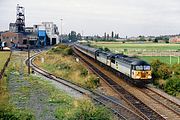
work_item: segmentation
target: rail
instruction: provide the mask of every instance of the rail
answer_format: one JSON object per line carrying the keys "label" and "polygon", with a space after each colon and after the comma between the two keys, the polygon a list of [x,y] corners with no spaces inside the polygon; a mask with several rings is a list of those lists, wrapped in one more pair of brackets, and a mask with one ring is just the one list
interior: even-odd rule
{"label": "rail", "polygon": [[[33,61],[38,53],[34,55],[30,58],[30,65],[33,70],[46,77],[56,81],[69,87],[87,96],[91,98],[97,102],[100,103],[110,109],[114,114],[118,116],[118,118],[125,120],[128,119],[134,120],[134,119],[138,120],[142,120],[145,118],[143,118],[129,109],[119,103],[108,97],[100,93],[94,92],[87,89],[82,88],[81,86],[77,85],[76,84],[53,75],[54,74],[49,73],[46,71],[40,68],[36,65],[33,62]],[[28,64],[28,61],[26,61],[26,64]]]}
{"label": "rail", "polygon": [[164,118],[155,111],[150,108],[142,102],[137,98],[135,97],[130,93],[116,83],[110,78],[99,70],[86,60],[87,58],[88,60],[87,56],[86,58],[81,57],[83,56],[79,54],[81,53],[82,55],[82,53],[74,48],[73,47],[74,52],[94,70],[97,75],[104,79],[106,83],[108,83],[109,86],[113,89],[118,92],[119,95],[123,97],[124,100],[128,102],[128,104],[129,104],[134,108],[135,108],[138,113],[145,119],[159,119],[157,120],[164,119],[162,120],[166,119]]}

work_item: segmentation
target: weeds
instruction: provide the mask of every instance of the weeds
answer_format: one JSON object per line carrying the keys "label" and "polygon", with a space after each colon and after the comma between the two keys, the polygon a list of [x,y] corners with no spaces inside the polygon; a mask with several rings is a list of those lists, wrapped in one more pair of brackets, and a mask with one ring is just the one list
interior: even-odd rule
{"label": "weeds", "polygon": [[[60,45],[53,48],[47,52],[43,53],[36,58],[35,62],[37,65],[59,77],[72,81],[72,82],[87,88],[94,89],[98,87],[99,85],[99,81],[97,78],[97,77],[91,75],[86,68],[79,63],[78,64],[72,56],[70,56],[72,49],[67,46],[63,45]],[[45,59],[45,62],[43,63],[40,62],[42,57],[43,58]]]}

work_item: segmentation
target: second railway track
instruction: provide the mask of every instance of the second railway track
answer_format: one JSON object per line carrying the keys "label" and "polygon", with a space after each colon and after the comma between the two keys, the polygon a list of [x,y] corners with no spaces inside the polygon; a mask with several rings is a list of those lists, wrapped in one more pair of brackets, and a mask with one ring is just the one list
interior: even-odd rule
{"label": "second railway track", "polygon": [[163,105],[168,109],[172,111],[176,114],[177,114],[177,117],[180,116],[180,105],[177,103],[176,103],[173,101],[167,98],[156,91],[151,89],[152,88],[147,87],[143,89],[141,89],[141,91],[156,101]]}

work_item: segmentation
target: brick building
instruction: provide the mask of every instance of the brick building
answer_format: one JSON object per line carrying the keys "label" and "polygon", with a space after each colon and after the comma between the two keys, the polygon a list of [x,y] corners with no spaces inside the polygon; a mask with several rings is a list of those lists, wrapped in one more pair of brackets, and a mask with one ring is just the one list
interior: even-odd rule
{"label": "brick building", "polygon": [[169,39],[169,42],[172,43],[180,43],[180,37],[178,36],[174,37],[173,37]]}
{"label": "brick building", "polygon": [[16,44],[23,44],[24,35],[21,33],[7,32],[3,33],[1,35],[1,41],[4,42],[7,47],[11,47]]}

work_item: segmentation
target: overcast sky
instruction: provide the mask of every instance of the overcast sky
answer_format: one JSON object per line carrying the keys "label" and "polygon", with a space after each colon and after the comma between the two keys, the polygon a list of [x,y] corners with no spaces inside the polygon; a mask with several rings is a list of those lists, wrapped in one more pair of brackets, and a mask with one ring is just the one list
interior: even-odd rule
{"label": "overcast sky", "polygon": [[0,0],[0,13],[1,11],[0,20],[0,31],[8,29],[10,22],[15,22],[16,16],[16,5],[19,4],[25,7],[26,26],[31,26],[34,24],[39,24],[42,22],[51,21],[55,23],[60,29],[61,17],[63,20],[63,33],[68,33],[72,30],[82,33],[83,30],[84,35],[93,35],[97,34],[102,36],[105,32],[110,33],[113,31],[120,34],[121,37],[129,36],[148,35],[155,35],[176,34],[180,34],[180,0]]}

